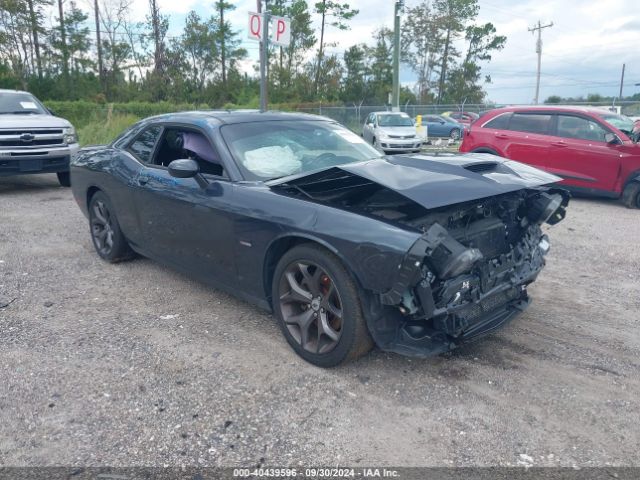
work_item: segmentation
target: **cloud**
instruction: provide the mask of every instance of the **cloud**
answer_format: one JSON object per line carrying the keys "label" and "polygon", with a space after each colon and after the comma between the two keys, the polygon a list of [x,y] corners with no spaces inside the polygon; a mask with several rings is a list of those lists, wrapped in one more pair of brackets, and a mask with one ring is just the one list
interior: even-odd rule
{"label": "cloud", "polygon": [[[480,10],[478,22],[492,22],[499,33],[508,37],[505,49],[494,54],[491,62],[483,65],[483,74],[490,74],[494,83],[487,86],[490,99],[502,103],[529,103],[534,95],[537,57],[535,50],[536,37],[527,30],[538,21],[554,23],[554,27],[543,30],[543,48],[541,94],[542,100],[551,94],[570,95],[584,95],[593,92],[609,95],[617,94],[622,63],[627,62],[627,77],[629,85],[640,82],[640,64],[633,63],[637,54],[637,39],[640,32],[640,18],[637,7],[637,0],[607,0],[606,5],[600,0],[569,1],[565,0],[479,0]],[[349,24],[349,30],[343,31],[329,26],[326,31],[327,52],[341,55],[350,46],[357,43],[372,43],[374,31],[384,26],[393,27],[394,0],[344,0],[361,11]],[[170,16],[171,34],[179,33],[184,23],[184,15],[193,8],[204,18],[213,14],[213,0],[159,0],[162,12]],[[256,0],[234,0],[235,10],[228,16],[249,53],[249,59],[243,63],[245,71],[252,72],[258,57],[258,44],[247,38],[247,12],[256,10]],[[148,13],[148,0],[133,0],[132,16],[141,22]],[[412,72],[406,67],[402,69],[402,83],[411,81]],[[417,6],[421,0],[406,0],[407,7]],[[316,0],[306,0],[311,9]],[[314,24],[319,30],[319,18]],[[628,87],[627,93],[632,93],[632,87]]]}

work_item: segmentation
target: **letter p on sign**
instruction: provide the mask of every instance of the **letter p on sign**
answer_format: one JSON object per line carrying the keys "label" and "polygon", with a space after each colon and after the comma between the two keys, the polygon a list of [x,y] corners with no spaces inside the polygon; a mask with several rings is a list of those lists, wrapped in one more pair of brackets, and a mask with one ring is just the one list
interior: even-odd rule
{"label": "letter p on sign", "polygon": [[290,42],[291,35],[290,28],[290,19],[285,17],[277,17],[273,16],[275,17],[271,17],[272,22],[270,26],[270,42],[276,45],[280,46],[285,47],[289,46]]}

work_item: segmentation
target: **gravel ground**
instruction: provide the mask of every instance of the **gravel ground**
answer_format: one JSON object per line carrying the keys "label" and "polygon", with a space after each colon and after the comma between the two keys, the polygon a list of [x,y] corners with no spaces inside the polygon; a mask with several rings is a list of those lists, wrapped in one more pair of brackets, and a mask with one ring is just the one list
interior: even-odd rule
{"label": "gravel ground", "polygon": [[58,187],[54,176],[0,178],[0,307],[0,332],[0,465],[242,465],[387,465],[391,466],[510,465],[567,466],[640,465],[637,448],[640,443],[639,313],[640,307],[640,214],[608,200],[573,200],[566,221],[551,229],[552,249],[547,267],[530,292],[535,301],[527,312],[497,334],[452,353],[422,361],[376,351],[344,367],[325,371],[305,363],[288,347],[271,315],[143,258],[117,265],[104,264],[93,251],[86,223],[68,189]]}

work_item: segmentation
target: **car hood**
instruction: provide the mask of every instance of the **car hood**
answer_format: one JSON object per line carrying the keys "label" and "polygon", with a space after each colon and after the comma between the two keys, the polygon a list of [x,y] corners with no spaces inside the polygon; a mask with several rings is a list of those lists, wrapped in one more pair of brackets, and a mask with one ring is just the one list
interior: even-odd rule
{"label": "car hood", "polygon": [[311,192],[317,192],[321,189],[326,192],[349,188],[358,182],[347,181],[344,175],[336,175],[336,170],[373,182],[396,192],[429,209],[485,198],[527,188],[531,188],[558,182],[560,178],[524,164],[487,154],[441,154],[437,155],[394,155],[356,163],[346,164],[300,175],[291,176],[268,182],[269,187],[274,187],[287,185]]}
{"label": "car hood", "polygon": [[42,114],[37,115],[29,114],[24,115],[20,114],[0,114],[0,129],[40,128],[59,128],[72,127],[71,123],[64,119],[50,115]]}
{"label": "car hood", "polygon": [[407,126],[405,127],[378,127],[377,131],[387,135],[404,136],[416,135],[416,130],[415,126]]}

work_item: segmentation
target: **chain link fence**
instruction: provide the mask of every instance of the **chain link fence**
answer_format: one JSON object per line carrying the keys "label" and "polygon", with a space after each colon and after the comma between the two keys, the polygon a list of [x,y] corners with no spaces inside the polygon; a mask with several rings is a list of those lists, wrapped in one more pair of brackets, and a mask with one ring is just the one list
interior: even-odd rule
{"label": "chain link fence", "polygon": [[[296,111],[324,116],[333,119],[355,131],[360,132],[367,116],[372,112],[387,111],[391,110],[388,105],[368,106],[325,106],[319,105],[315,107],[296,108]],[[480,113],[496,108],[507,106],[495,104],[468,104],[463,107],[459,104],[421,105],[405,104],[399,109],[414,118],[418,115],[441,115],[448,112],[456,112],[463,111],[467,112]],[[603,102],[578,102],[548,105],[548,106],[565,105],[604,108],[612,108],[617,111],[615,107],[619,107],[621,113],[630,116],[640,116],[640,102],[626,101],[614,104]],[[521,106],[531,106],[522,104]],[[512,104],[508,106],[516,106]]]}

